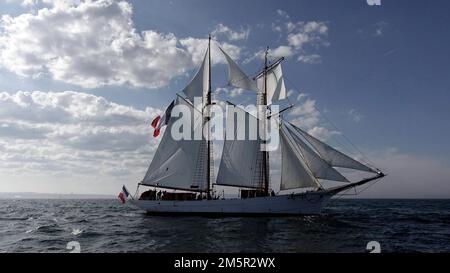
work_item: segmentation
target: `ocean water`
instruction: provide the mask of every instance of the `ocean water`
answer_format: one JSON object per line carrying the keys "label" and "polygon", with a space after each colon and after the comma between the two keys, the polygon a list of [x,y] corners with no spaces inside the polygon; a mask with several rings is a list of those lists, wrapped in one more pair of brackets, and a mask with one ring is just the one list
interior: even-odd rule
{"label": "ocean water", "polygon": [[289,217],[234,217],[226,218],[149,216],[131,206],[119,204],[117,200],[0,200],[0,252],[70,252],[67,245],[78,244],[80,252],[360,252],[366,252],[367,242],[376,241],[380,244],[381,252],[450,252],[450,200],[334,200],[320,216]]}

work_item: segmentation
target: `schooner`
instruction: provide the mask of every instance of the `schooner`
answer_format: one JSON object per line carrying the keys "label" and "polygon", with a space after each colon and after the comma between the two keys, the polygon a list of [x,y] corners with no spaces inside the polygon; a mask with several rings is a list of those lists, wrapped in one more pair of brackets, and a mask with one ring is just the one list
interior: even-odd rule
{"label": "schooner", "polygon": [[[266,144],[265,137],[254,139],[238,139],[234,136],[225,136],[217,177],[214,182],[213,152],[209,126],[211,117],[208,109],[213,104],[211,98],[211,36],[202,64],[193,78],[183,91],[183,96],[179,95],[169,107],[162,119],[155,120],[152,126],[156,128],[158,135],[161,125],[167,126],[163,136],[147,171],[130,202],[150,214],[183,214],[236,215],[287,215],[318,214],[334,195],[379,179],[385,176],[381,171],[360,162],[341,152],[284,119],[282,113],[290,107],[272,114],[269,109],[272,103],[287,97],[281,65],[283,58],[269,64],[266,49],[264,67],[255,77],[250,78],[223,49],[219,47],[228,64],[228,84],[233,87],[257,92],[258,115],[255,116],[239,107],[235,108],[245,116],[245,120],[255,122],[263,135],[267,132],[266,127],[269,120],[276,120],[281,154],[281,176],[279,194],[271,190],[269,157],[270,151],[261,148]],[[191,110],[194,121],[188,133],[194,135],[200,132],[201,138],[174,139],[170,132],[178,119],[171,115],[172,108],[177,105],[186,107]],[[352,183],[335,168],[345,168],[373,174],[369,177]],[[223,196],[219,197],[212,189],[217,186],[226,186],[239,188],[240,197],[227,199]],[[346,183],[340,186],[326,188],[322,186],[321,179]],[[141,186],[151,188],[139,196]],[[196,97],[202,98],[198,106]]]}

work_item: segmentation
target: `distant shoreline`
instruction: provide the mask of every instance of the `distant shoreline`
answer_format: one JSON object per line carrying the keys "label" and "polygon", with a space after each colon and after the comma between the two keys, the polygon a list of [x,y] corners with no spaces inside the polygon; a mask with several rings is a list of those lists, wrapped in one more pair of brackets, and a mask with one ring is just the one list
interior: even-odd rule
{"label": "distant shoreline", "polygon": [[45,193],[23,192],[0,192],[0,200],[9,199],[7,200],[16,199],[69,199],[67,200],[74,199],[114,199],[117,198],[113,195],[90,194],[67,194],[49,193]]}

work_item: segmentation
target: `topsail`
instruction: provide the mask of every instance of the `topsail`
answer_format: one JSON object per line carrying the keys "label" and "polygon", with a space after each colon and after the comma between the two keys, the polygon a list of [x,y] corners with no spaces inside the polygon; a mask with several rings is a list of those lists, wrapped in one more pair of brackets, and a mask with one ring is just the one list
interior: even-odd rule
{"label": "topsail", "polygon": [[265,81],[264,76],[260,76],[257,80],[257,84],[258,88],[262,91],[267,90],[267,105],[269,105],[276,101],[281,100],[286,98],[286,89],[283,77],[283,71],[282,73],[281,62],[267,72],[267,80],[266,78],[267,84],[267,88],[264,87]]}
{"label": "topsail", "polygon": [[208,55],[209,49],[208,49],[204,57],[202,64],[199,69],[198,71],[189,84],[184,88],[183,92],[191,102],[194,102],[194,98],[197,97],[204,98],[204,97],[208,90],[209,72],[208,68],[209,64],[209,60]]}
{"label": "topsail", "polygon": [[224,55],[228,63],[228,84],[231,86],[239,88],[246,90],[252,90],[258,92],[258,88],[255,82],[248,77],[239,67],[232,59],[223,49],[219,47],[219,48]]}

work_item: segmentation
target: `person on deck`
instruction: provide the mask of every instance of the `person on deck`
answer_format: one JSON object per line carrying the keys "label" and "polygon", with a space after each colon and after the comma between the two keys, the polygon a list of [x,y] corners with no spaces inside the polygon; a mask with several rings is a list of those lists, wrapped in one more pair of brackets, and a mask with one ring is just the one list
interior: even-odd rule
{"label": "person on deck", "polygon": [[161,191],[162,190],[158,191],[157,196],[157,200],[161,200]]}

